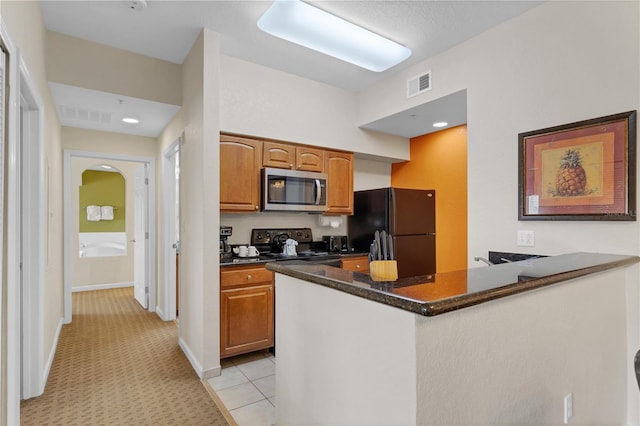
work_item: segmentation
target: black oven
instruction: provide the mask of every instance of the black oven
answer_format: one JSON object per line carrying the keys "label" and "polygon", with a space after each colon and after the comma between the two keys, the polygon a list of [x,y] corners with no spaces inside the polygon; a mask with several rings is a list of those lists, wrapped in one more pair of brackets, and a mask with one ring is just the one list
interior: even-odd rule
{"label": "black oven", "polygon": [[262,211],[296,211],[321,212],[327,210],[326,197],[326,190],[327,176],[323,173],[300,171],[272,168],[263,168],[262,173]]}

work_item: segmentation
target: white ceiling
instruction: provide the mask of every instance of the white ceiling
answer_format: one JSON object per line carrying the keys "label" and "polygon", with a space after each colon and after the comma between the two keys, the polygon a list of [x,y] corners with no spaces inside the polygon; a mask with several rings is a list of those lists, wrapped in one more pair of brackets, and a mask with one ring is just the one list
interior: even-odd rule
{"label": "white ceiling", "polygon": [[[49,86],[57,108],[62,124],[66,126],[131,134],[140,136],[157,137],[165,126],[174,116],[180,108],[179,106],[86,89],[57,83],[49,82]],[[128,124],[121,121],[125,117],[132,117],[141,121],[137,124]]]}
{"label": "white ceiling", "polygon": [[[313,5],[409,47],[413,53],[408,60],[382,73],[368,71],[266,34],[258,29],[256,22],[272,1],[171,1],[147,0],[144,10],[132,10],[126,1],[74,1],[40,0],[46,29],[176,63],[182,63],[199,33],[205,27],[221,34],[221,50],[224,54],[355,92],[362,90],[398,72],[479,34],[538,5],[541,1],[310,1]],[[56,104],[66,101],[60,89],[54,96]],[[385,131],[386,123],[377,123],[378,130]],[[397,126],[398,122],[392,120],[391,126]]]}

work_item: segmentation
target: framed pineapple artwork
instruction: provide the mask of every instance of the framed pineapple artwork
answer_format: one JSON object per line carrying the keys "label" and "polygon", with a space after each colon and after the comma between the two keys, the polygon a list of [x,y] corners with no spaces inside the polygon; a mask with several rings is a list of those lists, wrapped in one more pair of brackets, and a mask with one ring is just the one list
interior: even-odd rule
{"label": "framed pineapple artwork", "polygon": [[518,134],[519,148],[519,220],[573,220],[596,221],[636,221],[636,110],[617,114]]}

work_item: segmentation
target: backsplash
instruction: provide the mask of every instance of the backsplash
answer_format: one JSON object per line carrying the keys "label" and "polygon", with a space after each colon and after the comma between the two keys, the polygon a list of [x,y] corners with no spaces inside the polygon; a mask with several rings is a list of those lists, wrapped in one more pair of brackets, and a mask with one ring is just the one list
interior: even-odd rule
{"label": "backsplash", "polygon": [[[336,216],[324,217],[320,215],[316,215],[304,213],[261,212],[256,214],[220,214],[220,226],[231,226],[233,229],[233,235],[227,240],[231,244],[244,244],[249,243],[252,228],[311,228],[314,241],[321,241],[323,235],[347,235],[346,216]],[[336,229],[329,226],[321,226],[319,221],[336,220],[341,222]]]}

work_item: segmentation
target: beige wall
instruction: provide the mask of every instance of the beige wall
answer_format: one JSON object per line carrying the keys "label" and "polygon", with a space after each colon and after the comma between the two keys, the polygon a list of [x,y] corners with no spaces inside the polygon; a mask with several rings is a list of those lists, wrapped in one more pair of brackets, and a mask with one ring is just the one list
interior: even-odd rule
{"label": "beige wall", "polygon": [[356,96],[351,92],[227,56],[221,56],[221,100],[220,127],[225,131],[352,151],[364,156],[382,157],[386,159],[407,160],[409,156],[409,139],[358,129],[356,118],[357,109]]}
{"label": "beige wall", "polygon": [[[163,151],[184,132],[184,141],[180,151],[180,197],[181,207],[180,230],[181,239],[180,260],[180,344],[198,374],[203,378],[218,375],[220,371],[219,353],[219,268],[218,245],[219,223],[219,156],[218,141],[220,129],[218,124],[219,108],[219,35],[205,29],[194,44],[183,66],[183,83],[184,103],[181,110],[167,127],[161,136],[157,155],[159,164],[158,177],[163,176]],[[158,267],[159,289],[164,285],[161,278],[164,266],[161,259]],[[160,260],[163,244],[169,244],[164,237],[158,246]],[[161,192],[157,205],[163,205]],[[162,226],[161,215],[157,225]]]}
{"label": "beige wall", "polygon": [[[583,425],[612,425],[637,424],[637,417],[627,417],[627,383],[634,380],[628,346],[637,344],[637,338],[628,339],[628,320],[637,321],[628,316],[625,294],[628,287],[638,288],[637,280],[627,281],[626,272],[636,270],[637,266],[593,275],[434,317],[417,317],[418,410],[416,424],[423,425],[471,424],[476,425],[563,425],[563,401],[566,394],[573,393],[574,416],[568,424]],[[636,384],[634,399],[638,400]]]}
{"label": "beige wall", "polygon": [[157,146],[157,141],[155,138],[100,131],[76,128],[63,126],[61,130],[62,140],[62,149],[92,152],[108,154],[113,154],[126,155],[140,157],[155,157]]}
{"label": "beige wall", "polygon": [[54,32],[48,31],[47,36],[47,74],[49,81],[100,91],[175,105],[182,105],[182,94],[179,82],[181,78],[181,65],[137,54]]}
{"label": "beige wall", "polygon": [[[486,255],[488,250],[556,254],[575,251],[586,251],[634,254],[639,253],[640,225],[636,222],[519,222],[517,214],[518,180],[517,162],[518,133],[626,111],[640,109],[640,2],[546,2],[532,10],[399,74],[359,94],[359,122],[368,122],[459,90],[467,89],[468,145],[468,264],[473,265],[473,255]],[[432,70],[434,86],[430,92],[407,100],[403,92],[406,79],[428,69]],[[536,244],[534,248],[516,246],[516,234],[519,229],[534,230]]]}
{"label": "beige wall", "polygon": [[[20,50],[20,54],[31,80],[35,85],[34,89],[43,102],[44,124],[43,132],[44,144],[44,181],[47,219],[43,231],[47,236],[45,252],[45,275],[44,292],[41,296],[45,302],[41,319],[42,335],[42,347],[41,370],[33,373],[42,375],[49,357],[52,353],[57,328],[60,324],[63,316],[63,294],[62,183],[62,154],[60,138],[60,125],[47,84],[45,62],[45,33],[46,35],[38,2],[2,1],[2,18],[12,44]],[[0,425],[12,417],[15,421],[14,405],[19,397],[13,390],[6,394],[6,370],[2,369],[2,382],[3,386]],[[15,348],[8,348],[3,344],[1,358],[5,363],[7,350],[15,351]],[[3,313],[5,313],[7,300],[3,299]],[[6,329],[3,329],[3,343],[6,337]],[[15,323],[8,327],[18,327]],[[13,92],[18,93],[15,86]],[[14,57],[9,61],[18,59]]]}

